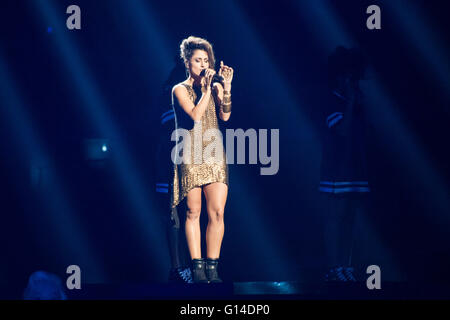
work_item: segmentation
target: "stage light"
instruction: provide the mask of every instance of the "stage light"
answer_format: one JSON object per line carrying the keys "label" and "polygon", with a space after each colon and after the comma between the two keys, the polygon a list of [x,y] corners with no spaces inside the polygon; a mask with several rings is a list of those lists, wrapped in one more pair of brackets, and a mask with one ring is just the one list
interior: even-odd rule
{"label": "stage light", "polygon": [[85,157],[88,160],[104,160],[109,157],[110,145],[110,143],[108,139],[85,139],[84,143],[84,147]]}

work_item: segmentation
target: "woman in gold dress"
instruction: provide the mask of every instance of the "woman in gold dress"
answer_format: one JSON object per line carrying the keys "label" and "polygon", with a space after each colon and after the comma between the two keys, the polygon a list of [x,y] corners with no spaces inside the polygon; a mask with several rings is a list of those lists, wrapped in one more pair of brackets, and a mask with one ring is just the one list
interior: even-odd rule
{"label": "woman in gold dress", "polygon": [[[218,74],[220,78],[214,75],[215,58],[211,44],[205,39],[191,36],[183,40],[180,46],[181,57],[185,64],[188,75],[186,80],[174,86],[172,92],[172,105],[175,113],[176,129],[182,129],[187,130],[191,143],[188,150],[183,150],[182,160],[181,164],[175,160],[173,154],[174,168],[171,205],[174,209],[185,197],[187,210],[186,215],[185,230],[187,242],[192,262],[193,280],[198,283],[217,282],[222,282],[217,273],[217,268],[224,231],[224,213],[228,190],[228,169],[222,140],[216,135],[214,141],[216,146],[221,147],[215,149],[214,156],[210,157],[206,156],[210,139],[206,137],[207,133],[215,130],[219,132],[218,117],[227,122],[231,114],[231,84],[233,77],[233,69],[221,62]],[[202,258],[201,246],[200,218],[202,199],[202,190],[205,197],[208,216],[208,224],[206,232],[206,261]],[[175,135],[177,144],[179,136]],[[218,78],[222,81],[212,81]],[[176,156],[179,150],[175,149]]]}

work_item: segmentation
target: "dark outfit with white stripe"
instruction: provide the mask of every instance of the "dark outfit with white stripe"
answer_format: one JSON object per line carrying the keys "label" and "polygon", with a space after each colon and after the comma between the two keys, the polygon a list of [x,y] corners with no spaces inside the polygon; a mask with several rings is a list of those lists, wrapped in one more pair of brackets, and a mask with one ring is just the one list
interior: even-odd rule
{"label": "dark outfit with white stripe", "polygon": [[[351,264],[351,253],[353,237],[355,216],[357,211],[362,208],[367,194],[370,190],[367,174],[365,142],[365,123],[364,110],[361,103],[357,103],[350,109],[347,99],[334,90],[330,95],[324,109],[326,111],[324,119],[326,125],[324,134],[320,184],[319,188],[326,206],[325,211],[325,242],[330,266],[343,266]],[[346,116],[349,121],[348,126],[344,127],[343,123]]]}
{"label": "dark outfit with white stripe", "polygon": [[[347,100],[337,92],[333,92],[328,105],[326,107],[328,110],[326,117],[326,131],[324,137],[323,152],[321,170],[321,177],[319,190],[322,192],[336,194],[361,193],[370,191],[367,175],[365,141],[365,120],[363,108],[361,104],[357,104],[353,107],[352,114],[348,114]],[[344,117],[351,117],[351,122],[347,132],[340,132],[339,127]]]}

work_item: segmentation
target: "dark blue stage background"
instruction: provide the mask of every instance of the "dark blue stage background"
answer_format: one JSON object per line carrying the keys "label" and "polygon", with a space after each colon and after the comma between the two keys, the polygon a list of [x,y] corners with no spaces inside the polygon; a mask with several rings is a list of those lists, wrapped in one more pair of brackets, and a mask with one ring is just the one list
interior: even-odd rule
{"label": "dark blue stage background", "polygon": [[[274,2],[103,0],[2,0],[0,6],[0,111],[1,160],[0,285],[4,297],[19,298],[30,274],[37,270],[47,270],[65,279],[67,265],[80,265],[84,283],[149,283],[166,281],[170,264],[164,225],[164,205],[155,190],[154,158],[161,112],[170,106],[170,97],[163,94],[164,84],[175,65],[181,40],[192,34],[212,41],[217,59],[234,68],[233,93],[233,110],[230,121],[220,123],[222,129],[280,129],[280,162],[278,174],[270,176],[260,176],[260,164],[230,165],[230,188],[225,213],[225,233],[221,255],[221,274],[225,281],[309,281],[324,269],[321,213],[323,209],[318,190],[321,153],[321,103],[326,87],[326,58],[337,45],[360,46],[370,61],[370,71],[364,84],[368,99],[369,127],[369,175],[372,188],[370,210],[358,218],[359,232],[353,255],[359,273],[372,263],[381,267],[383,280],[423,284],[449,284],[450,246],[448,235],[450,220],[448,129],[450,117],[449,8],[443,1],[278,1]],[[382,30],[368,30],[366,8],[372,4],[380,5],[382,15]],[[74,3],[81,8],[81,30],[68,30],[66,8]],[[91,138],[97,148],[106,145],[105,160],[87,158],[87,144]],[[185,76],[183,69],[173,79],[181,82]],[[207,221],[203,206],[202,223]]]}

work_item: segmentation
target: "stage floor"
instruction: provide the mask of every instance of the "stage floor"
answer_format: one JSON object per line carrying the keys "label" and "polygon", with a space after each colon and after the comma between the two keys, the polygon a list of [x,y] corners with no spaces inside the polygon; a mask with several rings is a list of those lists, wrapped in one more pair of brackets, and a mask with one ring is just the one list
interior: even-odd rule
{"label": "stage floor", "polygon": [[175,300],[297,300],[376,300],[380,299],[384,300],[437,299],[450,299],[450,292],[446,286],[434,285],[410,285],[400,282],[383,282],[381,289],[368,289],[365,282],[347,283],[307,283],[283,281],[284,282],[226,282],[219,284],[187,284],[165,283],[127,284],[86,284],[79,290],[72,290],[68,292],[68,299],[75,300]]}

